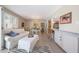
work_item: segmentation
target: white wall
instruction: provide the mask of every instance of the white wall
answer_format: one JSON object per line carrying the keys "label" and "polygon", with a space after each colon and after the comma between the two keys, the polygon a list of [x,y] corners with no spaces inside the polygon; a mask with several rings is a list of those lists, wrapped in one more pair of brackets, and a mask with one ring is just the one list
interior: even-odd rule
{"label": "white wall", "polygon": [[62,7],[52,15],[58,18],[63,15],[69,12],[72,12],[72,23],[68,24],[60,24],[59,28],[60,26],[60,30],[62,30],[72,32],[79,33],[79,6],[75,5],[76,6],[72,5],[74,6],[64,6]]}

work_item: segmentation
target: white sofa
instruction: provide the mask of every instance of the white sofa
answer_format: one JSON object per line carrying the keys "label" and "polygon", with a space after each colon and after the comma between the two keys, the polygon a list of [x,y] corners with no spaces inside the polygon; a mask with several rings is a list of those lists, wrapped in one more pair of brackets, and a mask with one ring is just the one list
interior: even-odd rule
{"label": "white sofa", "polygon": [[25,29],[13,29],[6,32],[13,31],[18,33],[20,34],[14,37],[10,37],[12,36],[5,35],[5,44],[6,46],[5,47],[9,50],[17,46],[18,45],[18,41],[22,39],[23,39],[23,38],[28,36],[29,32],[25,31],[23,30]]}
{"label": "white sofa", "polygon": [[23,49],[27,51],[28,53],[31,52],[32,52],[32,50],[36,43],[39,39],[38,35],[33,35],[35,36],[30,38],[28,37],[24,37],[23,39],[19,40],[18,47],[18,49]]}

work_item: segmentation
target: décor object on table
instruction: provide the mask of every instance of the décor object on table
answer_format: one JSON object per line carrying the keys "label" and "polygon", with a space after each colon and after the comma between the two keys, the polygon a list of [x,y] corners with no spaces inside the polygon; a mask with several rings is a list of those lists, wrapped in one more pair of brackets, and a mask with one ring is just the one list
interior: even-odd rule
{"label": "d\u00e9cor object on table", "polygon": [[60,17],[60,24],[68,24],[72,22],[72,12],[70,12],[61,16]]}
{"label": "d\u00e9cor object on table", "polygon": [[34,36],[33,32],[30,30],[28,36],[29,38]]}

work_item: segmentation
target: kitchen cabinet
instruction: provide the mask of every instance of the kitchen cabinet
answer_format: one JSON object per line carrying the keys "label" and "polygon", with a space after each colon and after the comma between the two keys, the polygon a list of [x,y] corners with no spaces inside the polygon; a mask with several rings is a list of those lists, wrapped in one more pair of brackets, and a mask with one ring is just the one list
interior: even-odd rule
{"label": "kitchen cabinet", "polygon": [[18,18],[16,16],[12,16],[12,28],[16,29],[17,27],[18,29]]}
{"label": "kitchen cabinet", "polygon": [[5,29],[12,28],[12,27],[11,17],[12,16],[7,13],[3,11],[2,10],[3,14],[3,28]]}
{"label": "kitchen cabinet", "polygon": [[63,32],[63,36],[62,34],[63,38],[62,36],[63,42],[62,40],[63,46],[64,47],[62,47],[65,51],[70,53],[74,53],[78,52],[78,36],[79,38],[78,34],[67,32]]}
{"label": "kitchen cabinet", "polygon": [[54,39],[57,44],[66,52],[71,53],[75,53],[79,52],[79,34],[75,33],[69,32],[58,30],[56,30],[55,33],[55,38]]}
{"label": "kitchen cabinet", "polygon": [[54,38],[56,43],[61,47],[62,47],[62,35],[61,31],[55,30],[55,34],[54,35],[55,37]]}
{"label": "kitchen cabinet", "polygon": [[3,17],[3,28],[5,29],[9,29],[16,28],[14,29],[18,28],[18,18],[15,16],[8,13],[4,11],[2,11],[3,15],[2,19]]}

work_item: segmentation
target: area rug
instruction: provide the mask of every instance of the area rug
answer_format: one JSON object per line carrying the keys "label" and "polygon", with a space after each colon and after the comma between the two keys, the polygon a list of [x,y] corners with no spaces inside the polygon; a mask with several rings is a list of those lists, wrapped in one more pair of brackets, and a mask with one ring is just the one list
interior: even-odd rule
{"label": "area rug", "polygon": [[11,53],[27,53],[27,51],[23,49],[14,49],[9,52]]}
{"label": "area rug", "polygon": [[[35,46],[33,50],[31,50],[33,51],[29,53],[51,53],[53,51],[50,50],[48,46],[41,46],[37,47]],[[27,51],[22,49],[14,49],[9,52],[11,53],[27,53]]]}
{"label": "area rug", "polygon": [[35,47],[32,52],[35,53],[51,53],[52,52],[51,49],[47,46],[38,46],[40,47]]}

